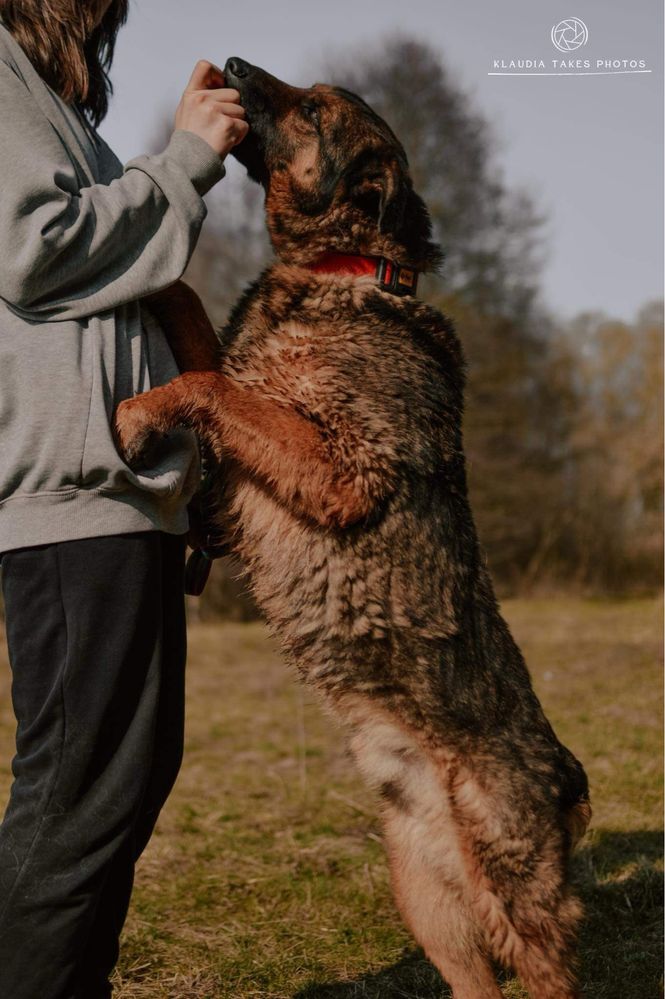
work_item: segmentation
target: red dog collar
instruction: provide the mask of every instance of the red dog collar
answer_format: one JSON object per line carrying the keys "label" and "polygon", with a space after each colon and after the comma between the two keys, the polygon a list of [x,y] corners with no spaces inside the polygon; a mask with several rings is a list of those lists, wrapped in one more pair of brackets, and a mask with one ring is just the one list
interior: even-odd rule
{"label": "red dog collar", "polygon": [[329,252],[325,254],[312,264],[308,265],[308,269],[316,273],[336,273],[352,275],[371,275],[375,277],[381,290],[400,296],[417,294],[418,272],[411,268],[404,267],[384,257],[376,257]]}

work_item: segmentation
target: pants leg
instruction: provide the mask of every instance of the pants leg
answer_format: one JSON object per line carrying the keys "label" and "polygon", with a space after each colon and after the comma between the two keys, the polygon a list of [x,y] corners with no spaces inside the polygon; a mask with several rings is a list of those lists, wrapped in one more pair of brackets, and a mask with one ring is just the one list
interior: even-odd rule
{"label": "pants leg", "polygon": [[153,532],[63,543],[9,553],[4,559],[2,572],[13,683],[12,696],[18,723],[14,778],[9,804],[0,829],[0,999],[67,999],[74,995],[86,943],[91,940],[102,897],[118,857],[135,853],[127,846],[138,833],[143,806],[148,807],[148,788],[159,779],[153,768],[162,679],[164,631],[162,535]]}
{"label": "pants leg", "polygon": [[183,538],[165,535],[162,544],[162,604],[163,608],[162,669],[152,764],[144,798],[131,836],[112,864],[99,900],[96,914],[81,963],[76,993],[77,999],[108,999],[112,993],[109,978],[118,959],[120,934],[125,921],[133,886],[135,864],[148,843],[160,812],[175,782],[182,759],[184,732],[186,629],[184,597],[184,565],[185,543]]}

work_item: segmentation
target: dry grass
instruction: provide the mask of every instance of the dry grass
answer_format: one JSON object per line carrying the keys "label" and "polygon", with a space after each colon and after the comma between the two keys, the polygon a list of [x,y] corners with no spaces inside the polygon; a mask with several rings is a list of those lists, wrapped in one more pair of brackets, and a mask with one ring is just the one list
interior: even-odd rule
{"label": "dry grass", "polygon": [[[391,902],[374,801],[355,776],[338,731],[286,672],[259,625],[196,625],[191,632],[187,755],[181,777],[140,867],[117,980],[118,999],[435,999],[449,994],[401,925]],[[582,945],[583,978],[589,999],[653,999],[660,994],[660,859],[661,834],[660,611],[657,601],[601,602],[572,600],[507,602],[504,610],[527,656],[539,694],[562,739],[585,761],[592,784],[595,814],[592,831],[578,855],[575,872],[588,910]],[[7,672],[0,673],[0,760],[9,761],[13,731],[7,696]],[[516,981],[505,979],[505,999],[525,996]],[[9,784],[7,767],[0,774],[0,796]]]}

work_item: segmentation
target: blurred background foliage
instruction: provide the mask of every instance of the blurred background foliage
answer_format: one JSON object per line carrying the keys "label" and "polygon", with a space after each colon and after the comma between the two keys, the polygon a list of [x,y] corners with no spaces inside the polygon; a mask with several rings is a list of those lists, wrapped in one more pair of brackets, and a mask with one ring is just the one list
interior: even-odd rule
{"label": "blurred background foliage", "polygon": [[[624,594],[654,590],[660,585],[662,558],[662,302],[648,303],[630,323],[599,314],[585,314],[565,322],[546,310],[541,301],[540,276],[546,250],[545,219],[527,193],[510,188],[498,167],[497,140],[489,123],[427,45],[403,36],[381,41],[374,50],[342,55],[321,67],[317,78],[356,90],[389,122],[406,147],[416,188],[426,200],[446,259],[441,275],[427,280],[423,297],[454,319],[469,362],[465,433],[472,507],[492,572],[501,595],[575,587],[583,592]],[[209,218],[186,277],[202,297],[215,324],[220,328],[239,294],[271,258],[262,213],[262,191],[234,169],[208,198]],[[255,612],[232,561],[217,564],[203,599],[191,604],[194,616],[249,619]]]}

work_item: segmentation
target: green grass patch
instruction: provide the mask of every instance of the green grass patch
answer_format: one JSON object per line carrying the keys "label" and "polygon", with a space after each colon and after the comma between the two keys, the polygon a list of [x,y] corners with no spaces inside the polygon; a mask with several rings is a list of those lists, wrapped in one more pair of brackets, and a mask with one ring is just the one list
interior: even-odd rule
{"label": "green grass patch", "polygon": [[[340,731],[287,672],[259,624],[202,624],[190,630],[186,757],[181,776],[140,865],[116,983],[118,999],[440,999],[450,994],[403,927],[391,899],[374,798],[355,774]],[[584,762],[591,780],[594,811],[593,826],[575,860],[575,876],[588,913],[581,940],[582,978],[588,999],[655,999],[660,995],[662,863],[660,604],[654,600],[615,602],[558,599],[506,601],[504,611],[528,660],[538,692],[560,737]],[[14,727],[8,697],[8,669],[0,677],[0,797],[8,790]],[[518,983],[504,978],[505,999],[525,999]]]}

